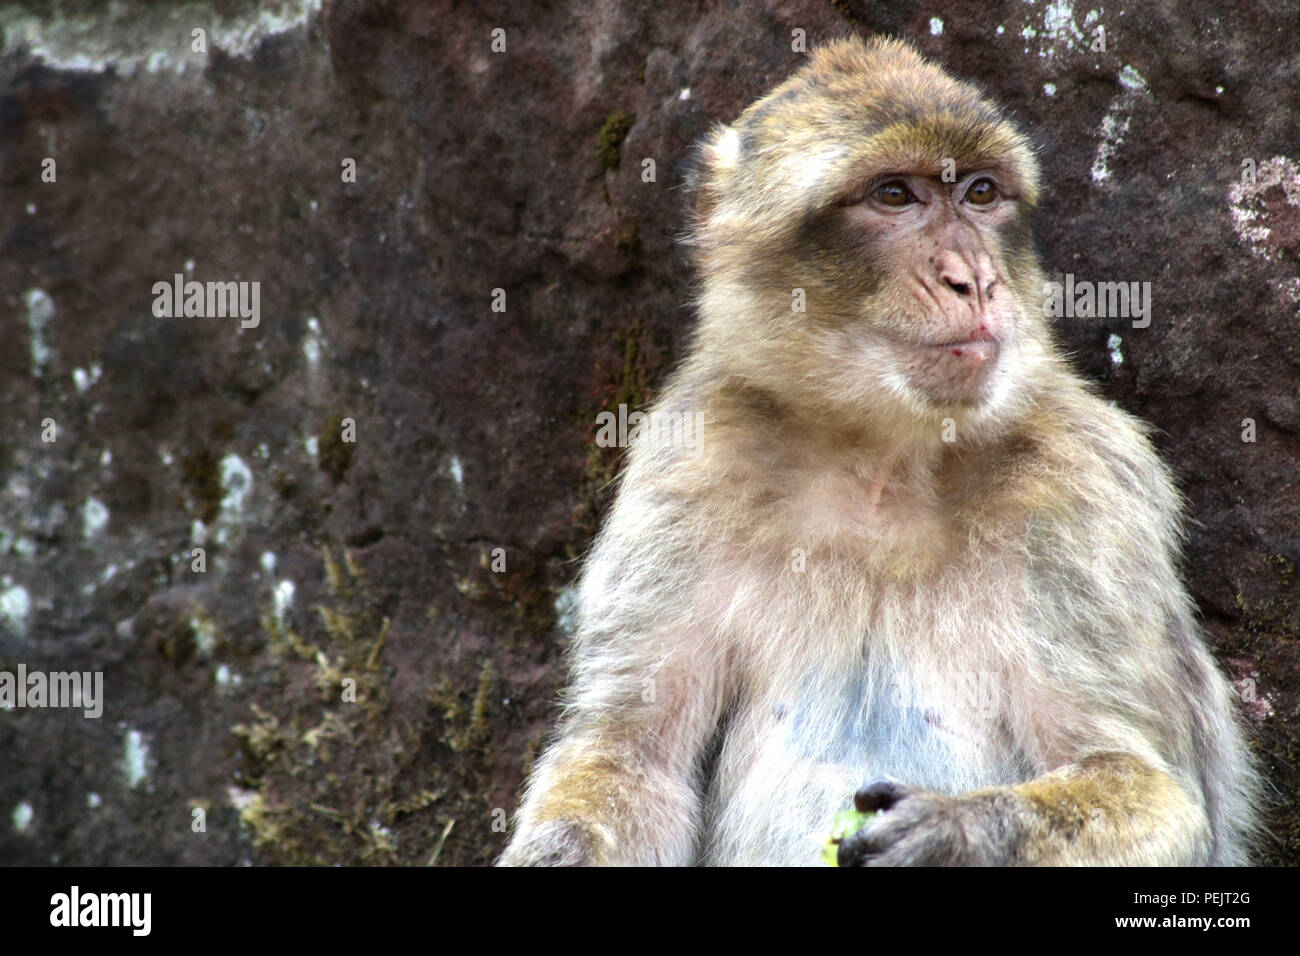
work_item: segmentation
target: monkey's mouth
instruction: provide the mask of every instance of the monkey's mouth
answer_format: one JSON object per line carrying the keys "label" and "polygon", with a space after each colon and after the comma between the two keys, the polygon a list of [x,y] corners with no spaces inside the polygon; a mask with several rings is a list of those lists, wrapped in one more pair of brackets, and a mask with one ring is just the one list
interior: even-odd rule
{"label": "monkey's mouth", "polygon": [[996,339],[990,336],[926,345],[922,347],[934,353],[949,353],[954,357],[962,360],[964,364],[980,365],[994,361],[1000,350],[1000,346]]}
{"label": "monkey's mouth", "polygon": [[922,343],[927,348],[951,351],[956,357],[967,357],[974,361],[985,360],[996,357],[1000,344],[996,336],[982,323],[979,328],[969,332],[960,333],[951,339],[936,342]]}

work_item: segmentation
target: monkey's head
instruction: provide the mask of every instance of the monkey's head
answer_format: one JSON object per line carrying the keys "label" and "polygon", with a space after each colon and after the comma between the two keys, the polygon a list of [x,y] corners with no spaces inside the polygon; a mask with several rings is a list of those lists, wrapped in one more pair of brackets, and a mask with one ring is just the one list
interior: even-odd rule
{"label": "monkey's head", "polygon": [[694,240],[703,279],[699,354],[721,364],[719,370],[790,400],[806,395],[810,407],[929,424],[948,415],[972,422],[1001,416],[1000,410],[1015,394],[1027,359],[1040,354],[1046,333],[1038,303],[1043,280],[1033,248],[1030,218],[1039,190],[1038,169],[1029,142],[976,88],[954,79],[901,41],[848,39],[823,47],[803,68],[707,140],[696,179],[697,219]]}

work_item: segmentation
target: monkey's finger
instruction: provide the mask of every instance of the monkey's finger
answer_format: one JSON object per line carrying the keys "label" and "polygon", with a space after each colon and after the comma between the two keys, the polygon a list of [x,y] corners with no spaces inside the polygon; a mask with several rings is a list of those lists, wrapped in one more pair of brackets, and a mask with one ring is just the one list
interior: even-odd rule
{"label": "monkey's finger", "polygon": [[886,811],[913,792],[911,788],[891,778],[883,777],[875,780],[858,790],[854,797],[856,811],[865,813]]}
{"label": "monkey's finger", "polygon": [[875,857],[884,852],[890,842],[883,834],[879,832],[879,828],[868,824],[853,834],[843,839],[839,845],[837,855],[837,866],[842,867],[859,867],[871,865]]}

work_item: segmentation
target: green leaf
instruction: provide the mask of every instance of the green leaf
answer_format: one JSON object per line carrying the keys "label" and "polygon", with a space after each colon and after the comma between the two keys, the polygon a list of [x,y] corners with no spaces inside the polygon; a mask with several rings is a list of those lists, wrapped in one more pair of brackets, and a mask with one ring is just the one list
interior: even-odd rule
{"label": "green leaf", "polygon": [[831,833],[823,849],[822,856],[823,862],[832,867],[837,866],[838,846],[842,840],[856,832],[873,817],[874,813],[864,813],[851,809],[838,811],[835,815],[832,822]]}

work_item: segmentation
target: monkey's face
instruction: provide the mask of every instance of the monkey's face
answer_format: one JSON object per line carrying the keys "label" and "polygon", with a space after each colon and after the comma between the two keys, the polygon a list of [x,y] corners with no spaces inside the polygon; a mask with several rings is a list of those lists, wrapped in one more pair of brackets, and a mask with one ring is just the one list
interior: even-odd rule
{"label": "monkey's face", "polygon": [[[714,138],[706,148],[697,238],[705,280],[705,340],[728,350],[732,367],[788,396],[792,388],[806,390],[814,401],[858,413],[873,409],[924,417],[995,410],[1015,388],[1025,339],[1037,333],[1032,303],[1039,300],[1042,280],[1032,245],[1030,218],[1038,187],[1037,168],[1027,142],[974,88],[957,81],[901,43],[849,41],[833,44]],[[715,314],[726,329],[707,328]]]}
{"label": "monkey's face", "polygon": [[[978,403],[990,399],[1005,380],[1004,353],[1016,347],[1021,323],[1018,296],[1009,279],[1006,233],[1024,214],[1018,207],[1018,184],[1013,174],[995,165],[954,174],[951,182],[927,174],[923,165],[887,164],[860,189],[854,188],[817,218],[807,237],[814,254],[807,268],[815,271],[819,295],[848,295],[851,312],[832,321],[849,334],[849,347],[857,352],[843,357],[852,366],[868,361],[897,371],[895,387],[941,405]],[[830,274],[816,267],[829,250],[850,262],[859,257],[864,267]]]}

